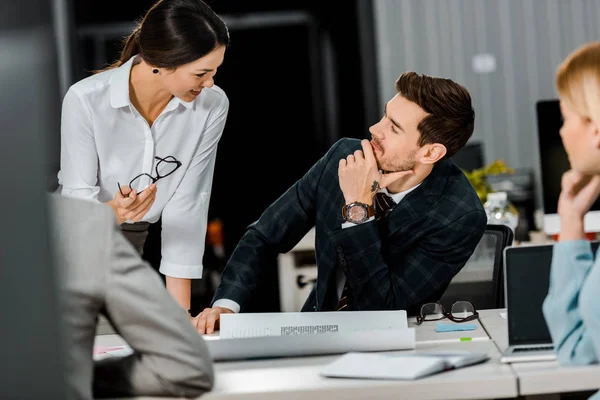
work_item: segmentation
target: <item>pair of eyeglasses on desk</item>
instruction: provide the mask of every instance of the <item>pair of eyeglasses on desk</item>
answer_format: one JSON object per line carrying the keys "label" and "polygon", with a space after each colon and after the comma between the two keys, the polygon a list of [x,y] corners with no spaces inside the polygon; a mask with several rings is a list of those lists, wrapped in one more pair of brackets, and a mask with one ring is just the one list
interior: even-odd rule
{"label": "pair of eyeglasses on desk", "polygon": [[[164,158],[158,157],[154,157],[158,162],[155,167],[155,171],[156,175],[155,177],[151,175],[146,173],[142,173],[132,179],[129,184],[129,188],[133,188],[140,184],[140,180],[144,177],[148,177],[150,181],[149,185],[172,174],[179,168],[183,165],[183,164],[172,156],[168,156]],[[121,185],[117,182],[118,187],[120,192],[123,197],[128,197],[128,193],[127,195],[123,193]],[[144,189],[141,189],[137,194],[141,193]]]}
{"label": "pair of eyeglasses on desk", "polygon": [[460,323],[474,320],[480,317],[478,313],[470,302],[466,301],[457,301],[452,306],[450,312],[447,312],[439,302],[433,303],[426,303],[421,308],[419,316],[417,316],[417,324],[419,325],[425,321],[434,321],[446,318],[454,322]]}

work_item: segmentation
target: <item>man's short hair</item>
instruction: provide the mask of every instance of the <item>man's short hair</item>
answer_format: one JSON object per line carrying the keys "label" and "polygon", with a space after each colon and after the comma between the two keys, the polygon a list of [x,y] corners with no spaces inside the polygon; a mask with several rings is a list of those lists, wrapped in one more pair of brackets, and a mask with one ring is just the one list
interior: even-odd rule
{"label": "man's short hair", "polygon": [[419,146],[431,143],[440,143],[446,147],[447,152],[444,158],[450,158],[463,147],[472,135],[474,128],[474,121],[475,115],[469,92],[462,86],[449,79],[420,75],[414,72],[404,72],[396,82],[396,89],[398,93],[408,100],[418,105],[429,114],[419,123],[418,128],[420,135]]}

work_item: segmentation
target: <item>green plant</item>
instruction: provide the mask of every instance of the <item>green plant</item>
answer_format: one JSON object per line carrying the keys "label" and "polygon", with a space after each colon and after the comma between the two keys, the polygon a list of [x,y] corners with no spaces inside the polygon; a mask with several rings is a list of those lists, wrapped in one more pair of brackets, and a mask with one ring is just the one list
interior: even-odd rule
{"label": "green plant", "polygon": [[483,204],[487,200],[487,196],[492,190],[486,179],[488,175],[510,174],[514,173],[514,169],[506,166],[504,160],[499,159],[479,169],[476,169],[470,172],[462,170],[476,191]]}

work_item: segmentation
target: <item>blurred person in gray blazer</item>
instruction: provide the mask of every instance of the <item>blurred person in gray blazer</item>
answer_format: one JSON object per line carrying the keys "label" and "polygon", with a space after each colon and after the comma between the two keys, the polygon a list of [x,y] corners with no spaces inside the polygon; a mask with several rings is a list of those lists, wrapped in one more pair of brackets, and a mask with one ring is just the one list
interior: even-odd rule
{"label": "blurred person in gray blazer", "polygon": [[[185,311],[175,301],[167,291],[158,274],[142,260],[134,248],[121,233],[111,209],[105,205],[50,194],[49,207],[61,299],[61,320],[67,344],[67,377],[71,398],[88,399],[98,397],[137,396],[141,395],[158,396],[196,397],[212,389],[214,377],[212,364],[206,344],[190,323]],[[117,333],[123,337],[134,351],[130,356],[112,357],[97,361],[93,361],[93,347],[99,315],[108,319]]]}

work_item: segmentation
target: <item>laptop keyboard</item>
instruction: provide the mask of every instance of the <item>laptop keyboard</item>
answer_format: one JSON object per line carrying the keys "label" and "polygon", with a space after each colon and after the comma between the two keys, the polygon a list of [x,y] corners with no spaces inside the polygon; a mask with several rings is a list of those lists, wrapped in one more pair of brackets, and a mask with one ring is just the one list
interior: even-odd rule
{"label": "laptop keyboard", "polygon": [[543,346],[539,347],[531,347],[519,348],[515,348],[513,351],[513,353],[523,352],[527,352],[546,351],[550,351],[554,349],[553,346]]}

